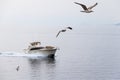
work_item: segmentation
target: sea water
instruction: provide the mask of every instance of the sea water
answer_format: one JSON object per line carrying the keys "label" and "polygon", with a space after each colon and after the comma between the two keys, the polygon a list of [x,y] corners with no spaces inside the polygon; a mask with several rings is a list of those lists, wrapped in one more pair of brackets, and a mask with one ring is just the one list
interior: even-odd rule
{"label": "sea water", "polygon": [[[54,45],[60,48],[58,49],[56,53],[55,58],[46,58],[41,55],[27,54],[23,52],[17,52],[18,49],[17,46],[11,46],[17,49],[16,50],[15,52],[5,51],[0,53],[0,80],[120,80],[120,26],[110,26],[106,25],[108,26],[89,26],[77,28],[78,29],[74,28],[73,31],[60,34],[58,38],[53,40],[51,38],[53,34],[47,36],[49,37],[43,39],[47,41],[42,41],[48,43],[51,41],[51,44],[56,44]],[[19,70],[15,69],[19,66]],[[41,40],[43,37],[42,35]],[[50,38],[49,40],[47,39]]]}

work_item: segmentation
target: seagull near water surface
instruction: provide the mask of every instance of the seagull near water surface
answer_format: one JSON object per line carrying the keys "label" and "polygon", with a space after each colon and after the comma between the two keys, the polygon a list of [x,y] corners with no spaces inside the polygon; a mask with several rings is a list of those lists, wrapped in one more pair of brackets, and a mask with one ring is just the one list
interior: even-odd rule
{"label": "seagull near water surface", "polygon": [[80,5],[83,9],[85,11],[80,11],[82,12],[89,13],[93,12],[92,8],[93,8],[99,3],[96,3],[93,5],[89,7],[86,6],[86,5],[76,2],[73,3]]}
{"label": "seagull near water surface", "polygon": [[20,67],[21,66],[17,66],[16,70],[19,71]]}
{"label": "seagull near water surface", "polygon": [[61,32],[66,32],[67,29],[72,30],[72,27],[66,27],[66,29],[63,29],[58,32],[56,36],[57,38],[58,36]]}

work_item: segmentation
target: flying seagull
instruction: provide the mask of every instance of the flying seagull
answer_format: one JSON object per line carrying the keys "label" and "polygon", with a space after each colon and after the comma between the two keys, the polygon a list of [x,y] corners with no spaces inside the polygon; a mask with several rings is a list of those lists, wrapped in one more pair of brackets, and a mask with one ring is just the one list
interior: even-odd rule
{"label": "flying seagull", "polygon": [[76,2],[73,3],[80,5],[82,7],[84,11],[80,11],[82,12],[89,13],[93,12],[92,9],[94,7],[99,3],[96,3],[93,5],[89,7],[86,6],[86,5]]}
{"label": "flying seagull", "polygon": [[56,36],[57,38],[58,36],[61,32],[66,32],[67,28],[68,29],[72,30],[72,27],[66,27],[66,29],[63,29],[58,32]]}

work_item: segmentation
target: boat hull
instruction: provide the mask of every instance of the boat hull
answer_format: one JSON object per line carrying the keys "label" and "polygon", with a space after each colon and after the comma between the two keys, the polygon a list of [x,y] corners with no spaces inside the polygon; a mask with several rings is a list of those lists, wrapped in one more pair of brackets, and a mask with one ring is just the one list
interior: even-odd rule
{"label": "boat hull", "polygon": [[53,58],[55,55],[57,49],[55,48],[53,49],[43,49],[31,50],[28,51],[27,54],[40,54],[40,55]]}

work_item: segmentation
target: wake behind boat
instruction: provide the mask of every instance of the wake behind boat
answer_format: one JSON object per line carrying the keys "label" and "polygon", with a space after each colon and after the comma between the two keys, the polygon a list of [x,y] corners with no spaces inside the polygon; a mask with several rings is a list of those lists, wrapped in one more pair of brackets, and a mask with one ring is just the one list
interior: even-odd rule
{"label": "wake behind boat", "polygon": [[48,57],[52,57],[52,59],[55,55],[57,48],[52,46],[45,46],[45,47],[40,45],[42,44],[39,42],[34,42],[30,43],[30,45],[28,47],[28,49],[24,49],[26,54],[38,54]]}

